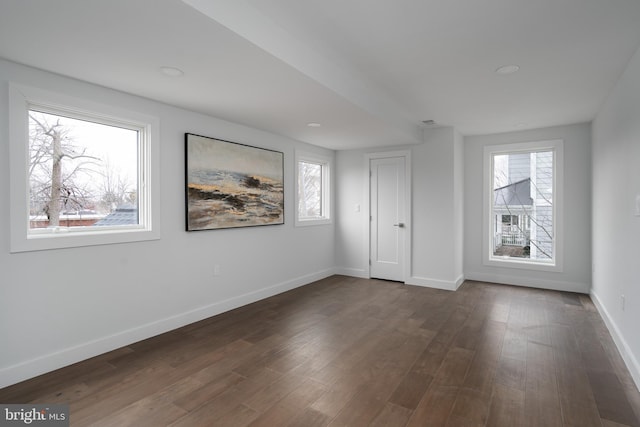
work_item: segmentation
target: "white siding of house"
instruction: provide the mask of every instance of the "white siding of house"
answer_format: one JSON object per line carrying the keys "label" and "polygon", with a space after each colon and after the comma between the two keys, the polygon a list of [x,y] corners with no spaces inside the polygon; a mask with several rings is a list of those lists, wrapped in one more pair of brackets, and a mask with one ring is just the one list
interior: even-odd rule
{"label": "white siding of house", "polygon": [[553,254],[554,246],[552,237],[553,235],[553,206],[548,202],[552,201],[551,194],[553,187],[553,152],[544,152],[542,153],[536,153],[531,155],[532,168],[531,195],[534,200],[535,224],[532,224],[532,234],[531,238],[535,240],[537,247],[531,244],[531,257],[539,259],[553,258]]}
{"label": "white siding of house", "polygon": [[509,180],[509,184],[517,182],[530,177],[530,153],[524,153],[522,154],[510,154],[508,158]]}

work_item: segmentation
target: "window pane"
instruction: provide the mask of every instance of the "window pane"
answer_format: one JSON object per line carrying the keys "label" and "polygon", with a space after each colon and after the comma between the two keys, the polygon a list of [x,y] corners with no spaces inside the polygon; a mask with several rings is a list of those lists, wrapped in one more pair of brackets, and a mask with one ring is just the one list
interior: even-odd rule
{"label": "window pane", "polygon": [[497,219],[491,223],[495,226],[493,232],[493,255],[499,257],[527,259],[543,262],[554,261],[554,229],[553,188],[553,151],[516,153],[493,155],[493,192],[492,215]]}
{"label": "window pane", "polygon": [[302,161],[298,163],[298,216],[301,218],[319,218],[323,216],[322,209],[322,165]]}
{"label": "window pane", "polygon": [[138,211],[138,131],[53,114],[29,110],[29,185],[30,207],[29,218],[30,230],[52,228],[72,228],[92,226],[119,226],[139,224]]}

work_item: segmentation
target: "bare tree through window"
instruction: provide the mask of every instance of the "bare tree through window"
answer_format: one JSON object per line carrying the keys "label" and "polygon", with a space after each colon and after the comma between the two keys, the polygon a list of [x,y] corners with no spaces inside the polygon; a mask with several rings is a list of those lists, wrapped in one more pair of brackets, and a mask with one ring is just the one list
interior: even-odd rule
{"label": "bare tree through window", "polygon": [[137,204],[137,131],[30,109],[29,113],[29,158],[30,228],[91,225],[124,204]]}
{"label": "bare tree through window", "polygon": [[298,164],[299,169],[298,174],[298,214],[300,218],[318,218],[322,217],[322,165],[308,162],[300,161]]}

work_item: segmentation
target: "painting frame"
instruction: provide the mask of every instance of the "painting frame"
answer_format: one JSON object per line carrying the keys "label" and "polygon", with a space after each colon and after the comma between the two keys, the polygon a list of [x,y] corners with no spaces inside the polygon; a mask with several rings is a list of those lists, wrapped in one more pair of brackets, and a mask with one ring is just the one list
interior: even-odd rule
{"label": "painting frame", "polygon": [[278,151],[191,133],[185,133],[185,226],[187,232],[210,230],[252,227],[270,225],[283,225],[285,221],[284,178],[284,153]]}

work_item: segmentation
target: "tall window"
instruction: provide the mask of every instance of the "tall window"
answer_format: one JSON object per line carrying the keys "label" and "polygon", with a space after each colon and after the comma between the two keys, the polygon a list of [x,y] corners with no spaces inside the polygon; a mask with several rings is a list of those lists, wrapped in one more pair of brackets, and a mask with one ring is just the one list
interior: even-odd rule
{"label": "tall window", "polygon": [[297,153],[296,160],[296,225],[303,225],[322,224],[329,223],[331,218],[330,211],[330,159],[321,156],[302,153]]}
{"label": "tall window", "polygon": [[560,207],[562,146],[561,141],[542,142],[486,147],[485,156],[488,178],[486,182],[485,198],[488,216],[485,226],[487,263],[529,268],[546,267],[553,270],[561,268],[559,261],[561,237]]}
{"label": "tall window", "polygon": [[152,191],[157,191],[157,173],[152,175],[150,171],[158,165],[157,149],[152,150],[151,135],[157,135],[157,119],[23,86],[12,85],[10,90],[11,108],[11,175],[15,184],[11,188],[12,252],[145,240],[159,238],[157,209],[152,215],[152,205],[157,206],[157,200],[152,202]]}

